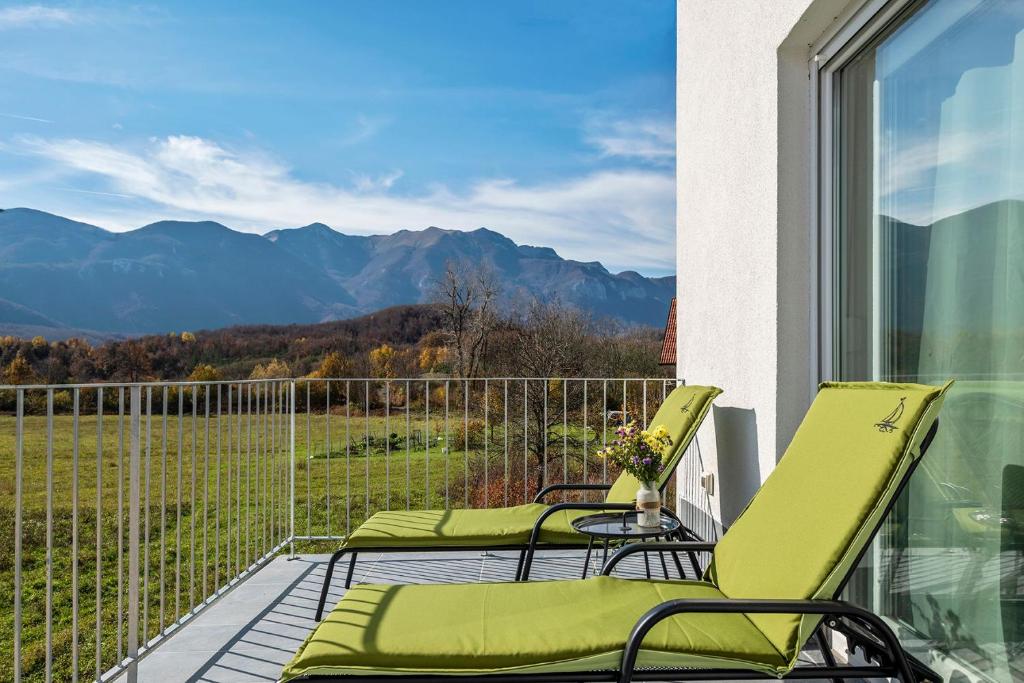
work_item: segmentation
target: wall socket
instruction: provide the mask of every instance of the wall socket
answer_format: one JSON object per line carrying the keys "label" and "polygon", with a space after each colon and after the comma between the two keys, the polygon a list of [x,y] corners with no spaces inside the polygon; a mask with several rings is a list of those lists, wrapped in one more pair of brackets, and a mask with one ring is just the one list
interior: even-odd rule
{"label": "wall socket", "polygon": [[700,484],[706,490],[707,495],[712,496],[715,494],[715,477],[713,472],[702,472],[700,476]]}

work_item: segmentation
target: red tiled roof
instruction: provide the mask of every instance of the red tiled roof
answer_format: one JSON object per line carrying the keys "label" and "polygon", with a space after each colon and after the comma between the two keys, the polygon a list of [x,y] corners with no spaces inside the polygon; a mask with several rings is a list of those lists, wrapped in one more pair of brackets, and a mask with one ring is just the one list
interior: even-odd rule
{"label": "red tiled roof", "polygon": [[661,365],[672,365],[676,364],[677,319],[676,312],[676,298],[673,298],[671,302],[666,323],[659,363]]}

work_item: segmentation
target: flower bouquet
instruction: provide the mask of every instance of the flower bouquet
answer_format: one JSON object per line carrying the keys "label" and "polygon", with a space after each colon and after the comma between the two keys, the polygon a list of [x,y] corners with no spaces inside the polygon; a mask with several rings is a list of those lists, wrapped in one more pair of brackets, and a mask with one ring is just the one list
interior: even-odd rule
{"label": "flower bouquet", "polygon": [[648,527],[660,526],[660,497],[656,483],[665,468],[665,458],[673,442],[666,428],[661,425],[650,430],[641,430],[634,420],[616,429],[616,439],[605,448],[597,452],[599,456],[607,459],[641,482],[641,487],[637,493],[638,525]]}

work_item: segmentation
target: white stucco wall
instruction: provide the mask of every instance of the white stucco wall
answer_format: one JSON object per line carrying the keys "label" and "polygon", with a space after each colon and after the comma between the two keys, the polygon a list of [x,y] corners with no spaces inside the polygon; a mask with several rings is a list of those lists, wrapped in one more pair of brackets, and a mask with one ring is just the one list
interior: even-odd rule
{"label": "white stucco wall", "polygon": [[847,0],[678,0],[677,127],[677,176],[678,374],[689,383],[714,383],[726,390],[699,436],[701,469],[717,473],[715,496],[705,497],[693,485],[694,468],[683,468],[679,493],[728,525],[778,460],[809,403],[817,373],[812,362],[811,292],[816,262],[811,256],[811,102],[809,73],[810,45],[851,9]]}

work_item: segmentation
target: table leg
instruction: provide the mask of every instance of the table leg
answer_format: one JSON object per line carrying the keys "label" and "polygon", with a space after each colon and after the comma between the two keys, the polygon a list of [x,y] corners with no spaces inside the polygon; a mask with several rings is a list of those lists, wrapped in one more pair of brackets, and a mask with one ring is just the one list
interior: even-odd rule
{"label": "table leg", "polygon": [[603,548],[602,567],[602,571],[605,564],[607,563],[609,546],[609,541],[610,539],[606,537],[604,540]]}
{"label": "table leg", "polygon": [[651,574],[649,562],[649,558],[648,554],[645,550],[643,554],[644,557],[646,576],[647,579],[652,579]]}
{"label": "table leg", "polygon": [[582,576],[581,578],[586,579],[591,569],[590,565],[591,555],[594,540],[594,536],[589,537],[584,566]]}
{"label": "table leg", "polygon": [[670,578],[669,576],[669,572],[665,557],[665,553],[659,551],[659,557],[662,565],[664,576],[666,580]]}

